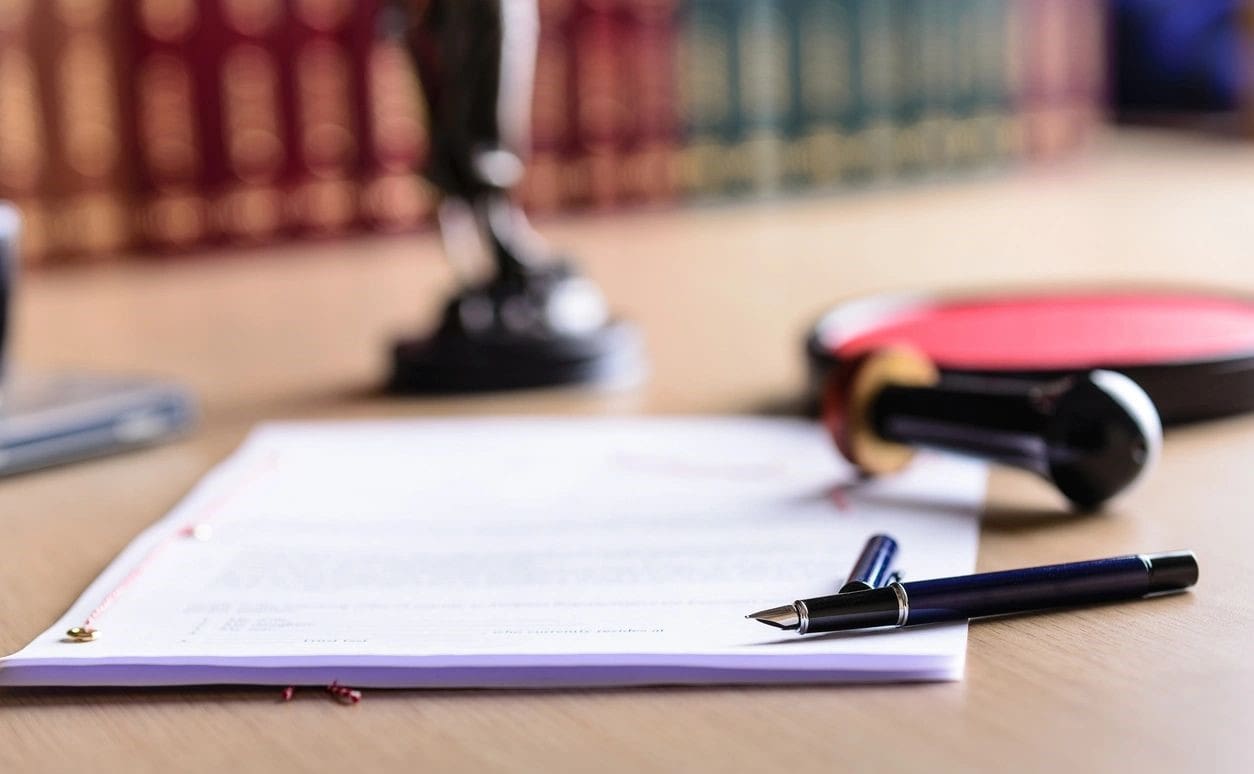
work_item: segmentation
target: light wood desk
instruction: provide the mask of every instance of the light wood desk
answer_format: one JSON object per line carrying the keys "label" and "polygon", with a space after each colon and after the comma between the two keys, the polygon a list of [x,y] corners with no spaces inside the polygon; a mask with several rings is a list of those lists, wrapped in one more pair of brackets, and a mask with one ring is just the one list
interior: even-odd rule
{"label": "light wood desk", "polygon": [[[14,651],[51,623],[120,548],[168,509],[260,419],[469,413],[746,412],[770,410],[798,394],[803,374],[799,337],[816,313],[831,302],[872,292],[1110,280],[1203,283],[1254,293],[1254,148],[1134,135],[1106,142],[1091,160],[1054,171],[831,198],[574,219],[544,224],[553,241],[572,250],[624,314],[642,323],[651,350],[652,378],[637,391],[613,394],[566,391],[471,399],[397,400],[371,393],[382,377],[386,341],[432,317],[449,277],[431,236],[381,238],[240,252],[222,257],[29,276],[18,308],[17,356],[24,365],[159,371],[187,381],[203,398],[204,418],[195,434],[174,445],[0,482],[0,651]],[[0,691],[0,771],[333,770],[648,770],[664,766],[689,770],[1254,770],[1254,516],[1254,416],[1171,432],[1161,466],[1146,484],[1101,516],[1069,517],[1045,487],[1024,475],[994,473],[980,551],[981,570],[1184,546],[1198,551],[1203,576],[1194,594],[1129,605],[973,624],[964,682],[867,687],[669,688],[628,690],[369,692],[361,705],[345,709],[311,690],[282,705],[274,689]]]}

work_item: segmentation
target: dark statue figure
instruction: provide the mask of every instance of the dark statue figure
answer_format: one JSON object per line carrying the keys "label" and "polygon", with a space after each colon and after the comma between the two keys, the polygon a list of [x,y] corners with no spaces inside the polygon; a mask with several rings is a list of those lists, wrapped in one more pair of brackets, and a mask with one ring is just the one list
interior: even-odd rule
{"label": "dark statue figure", "polygon": [[17,209],[0,200],[0,405],[3,405],[6,356],[6,349],[13,285],[17,272],[17,256],[21,222]]}
{"label": "dark statue figure", "polygon": [[[429,336],[400,342],[394,349],[392,389],[399,392],[460,392],[524,388],[627,377],[639,370],[639,339],[631,327],[610,317],[598,288],[550,253],[510,194],[522,177],[529,139],[530,109],[538,32],[536,0],[402,0],[406,45],[416,65],[428,105],[431,151],[425,174],[442,195],[438,218],[447,254],[465,278],[465,287],[449,302],[438,330]],[[471,279],[486,255],[489,275],[486,279]]]}

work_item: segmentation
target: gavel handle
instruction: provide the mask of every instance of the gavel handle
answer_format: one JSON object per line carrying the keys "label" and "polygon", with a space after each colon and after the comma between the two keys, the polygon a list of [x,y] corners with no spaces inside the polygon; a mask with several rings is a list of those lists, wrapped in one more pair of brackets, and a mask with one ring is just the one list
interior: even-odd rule
{"label": "gavel handle", "polygon": [[1048,474],[1048,456],[1043,435],[1049,418],[1046,408],[1048,396],[1040,386],[1000,379],[956,379],[929,387],[886,386],[872,404],[872,428],[883,439],[907,445],[939,449],[981,457],[1044,475]]}

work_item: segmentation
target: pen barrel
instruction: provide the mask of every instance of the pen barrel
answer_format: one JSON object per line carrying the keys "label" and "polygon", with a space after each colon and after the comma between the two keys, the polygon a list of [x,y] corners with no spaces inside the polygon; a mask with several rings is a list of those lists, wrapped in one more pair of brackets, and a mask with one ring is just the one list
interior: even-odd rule
{"label": "pen barrel", "polygon": [[1197,579],[1197,562],[1189,551],[1162,554],[1135,555],[958,577],[902,583],[908,602],[906,625],[924,624],[1139,598],[1150,594],[1180,590],[1194,584]]}

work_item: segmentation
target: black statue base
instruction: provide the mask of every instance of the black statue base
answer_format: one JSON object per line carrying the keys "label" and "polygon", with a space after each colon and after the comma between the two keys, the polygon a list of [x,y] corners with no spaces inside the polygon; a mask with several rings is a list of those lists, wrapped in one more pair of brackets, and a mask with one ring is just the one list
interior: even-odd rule
{"label": "black statue base", "polygon": [[389,392],[404,394],[451,394],[515,390],[581,384],[617,385],[637,382],[644,369],[641,339],[635,327],[625,322],[605,319],[600,296],[589,283],[573,275],[563,264],[464,290],[447,305],[440,328],[430,336],[401,340],[393,347]]}
{"label": "black statue base", "polygon": [[517,390],[577,384],[616,384],[634,381],[640,372],[639,338],[632,326],[619,321],[585,337],[556,339],[545,341],[527,340],[484,342],[446,336],[398,341],[393,350],[392,373],[388,388],[390,392],[405,394],[449,394]]}

